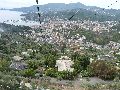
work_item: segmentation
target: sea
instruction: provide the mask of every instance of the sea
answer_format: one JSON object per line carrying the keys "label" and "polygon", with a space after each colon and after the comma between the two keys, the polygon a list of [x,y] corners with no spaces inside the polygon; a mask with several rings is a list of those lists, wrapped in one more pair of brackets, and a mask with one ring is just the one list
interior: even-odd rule
{"label": "sea", "polygon": [[3,23],[15,25],[21,25],[28,26],[39,25],[39,22],[31,21],[25,20],[25,17],[20,15],[22,14],[26,14],[21,12],[16,11],[4,10],[0,10],[0,23]]}

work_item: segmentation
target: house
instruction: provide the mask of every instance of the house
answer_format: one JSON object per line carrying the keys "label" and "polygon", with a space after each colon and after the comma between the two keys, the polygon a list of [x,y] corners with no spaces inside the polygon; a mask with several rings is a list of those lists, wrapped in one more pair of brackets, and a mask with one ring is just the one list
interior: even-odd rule
{"label": "house", "polygon": [[93,58],[90,58],[90,63],[91,63],[95,60]]}
{"label": "house", "polygon": [[65,56],[61,56],[61,58],[58,58],[60,59],[56,61],[56,66],[58,69],[58,71],[68,71],[73,72],[74,68],[71,68],[71,67],[74,63],[69,57]]}
{"label": "house", "polygon": [[32,85],[29,83],[25,83],[25,86],[30,89],[32,89]]}
{"label": "house", "polygon": [[26,69],[27,68],[27,64],[22,61],[23,59],[23,58],[18,56],[14,56],[12,62],[10,66],[11,69],[20,70]]}
{"label": "house", "polygon": [[29,52],[22,52],[21,54],[24,56],[31,56],[27,53]]}
{"label": "house", "polygon": [[120,55],[120,52],[117,52],[119,53],[115,53],[118,55]]}
{"label": "house", "polygon": [[30,89],[32,89],[32,85],[30,83],[23,81],[20,82],[20,87],[18,88],[22,88],[24,86]]}
{"label": "house", "polygon": [[11,69],[20,70],[26,69],[27,68],[27,64],[26,64],[22,62],[12,62],[12,64],[10,66]]}
{"label": "house", "polygon": [[96,57],[98,58],[96,59],[101,60],[113,60],[117,59],[113,56],[109,55],[101,55]]}
{"label": "house", "polygon": [[33,52],[33,50],[31,49],[27,49],[28,52]]}
{"label": "house", "polygon": [[12,57],[13,61],[21,61],[23,58],[19,56],[16,56]]}

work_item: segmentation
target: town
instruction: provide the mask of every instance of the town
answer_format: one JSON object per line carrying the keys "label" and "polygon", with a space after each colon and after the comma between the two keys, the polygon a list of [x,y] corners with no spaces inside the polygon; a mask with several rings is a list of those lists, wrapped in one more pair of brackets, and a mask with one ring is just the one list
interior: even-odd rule
{"label": "town", "polygon": [[[12,90],[9,88],[14,87],[14,90],[19,90],[16,88],[26,88],[34,90],[62,90],[76,90],[84,90],[84,88],[89,88],[88,84],[90,84],[92,89],[92,83],[94,87],[96,85],[95,89],[99,87],[103,90],[110,88],[107,80],[111,80],[112,84],[113,84],[112,88],[119,88],[120,64],[120,33],[119,26],[120,28],[119,22],[115,21],[107,21],[103,22],[86,20],[80,21],[81,20],[75,21],[68,21],[60,19],[56,20],[51,20],[47,22],[44,22],[40,25],[34,25],[29,27],[27,26],[16,26],[3,23],[0,24],[0,58],[0,66],[1,78],[5,74],[4,78],[9,78],[7,83],[9,87],[0,86],[8,89],[6,90]],[[11,79],[16,85],[16,87],[10,83]],[[15,79],[15,78],[19,78],[19,82]],[[115,86],[117,85],[113,83],[117,83],[118,87]],[[100,84],[97,87],[98,82]]]}

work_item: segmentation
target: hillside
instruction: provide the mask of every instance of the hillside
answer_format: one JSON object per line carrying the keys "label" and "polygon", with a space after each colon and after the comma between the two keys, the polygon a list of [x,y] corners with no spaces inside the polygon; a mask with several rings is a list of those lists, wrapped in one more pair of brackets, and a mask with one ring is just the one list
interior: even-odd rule
{"label": "hillside", "polygon": [[[99,21],[119,21],[120,19],[120,14],[118,14],[115,16],[106,14],[106,15],[101,13],[97,13],[94,11],[92,11],[84,9],[71,9],[73,10],[69,10],[57,11],[50,11],[46,13],[42,13],[41,16],[41,21],[45,20],[43,21],[50,20],[48,19],[54,20],[59,18],[60,19],[68,20],[70,17],[74,15],[74,17],[70,20],[84,20]],[[24,14],[21,16],[25,16],[27,20],[31,20],[38,21],[39,19],[38,18],[38,14],[36,13],[26,13],[28,14]]]}

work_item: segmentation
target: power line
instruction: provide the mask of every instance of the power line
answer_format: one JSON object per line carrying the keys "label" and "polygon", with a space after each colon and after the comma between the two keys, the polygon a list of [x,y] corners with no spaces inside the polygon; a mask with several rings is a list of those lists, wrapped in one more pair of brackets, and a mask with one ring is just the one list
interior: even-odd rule
{"label": "power line", "polygon": [[[80,11],[78,10],[75,14],[71,16],[68,20],[70,20]],[[109,7],[113,5],[118,2],[117,0],[113,3],[112,3],[106,7]],[[102,10],[104,11],[106,9],[103,8]],[[96,16],[98,14],[95,13],[94,15]]]}
{"label": "power line", "polygon": [[[37,7],[38,14],[40,25],[41,23],[41,18],[40,20],[41,16],[41,15],[39,11],[40,11],[40,9],[38,5]],[[39,4],[38,0],[36,0],[36,3]]]}

